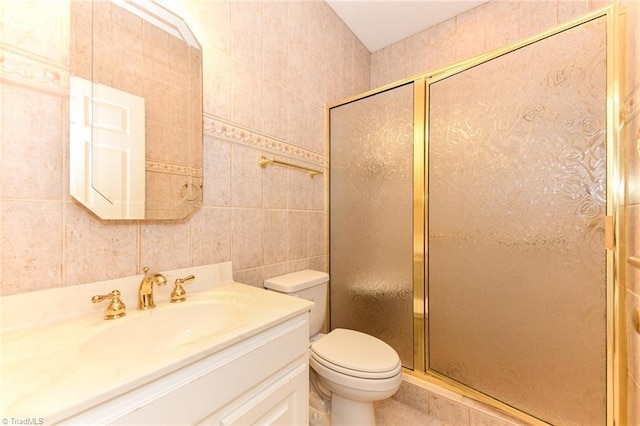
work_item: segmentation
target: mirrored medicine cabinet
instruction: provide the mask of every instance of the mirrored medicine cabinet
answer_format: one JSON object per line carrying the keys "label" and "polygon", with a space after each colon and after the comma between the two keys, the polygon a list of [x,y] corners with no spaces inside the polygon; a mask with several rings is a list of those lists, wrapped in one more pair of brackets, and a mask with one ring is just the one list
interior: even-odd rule
{"label": "mirrored medicine cabinet", "polygon": [[185,218],[202,204],[203,163],[202,142],[202,50],[197,40],[182,18],[152,0],[71,0],[70,61],[70,194],[101,219],[142,219],[153,220]]}

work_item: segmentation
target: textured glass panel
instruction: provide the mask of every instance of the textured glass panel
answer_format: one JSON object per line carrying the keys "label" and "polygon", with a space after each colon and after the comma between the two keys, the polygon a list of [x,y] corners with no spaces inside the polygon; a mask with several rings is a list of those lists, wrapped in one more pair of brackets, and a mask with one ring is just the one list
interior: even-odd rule
{"label": "textured glass panel", "polygon": [[606,209],[606,47],[606,23],[603,18],[566,31],[429,85],[429,229],[428,248],[429,368],[553,424],[602,425],[606,424],[606,259],[603,228]]}
{"label": "textured glass panel", "polygon": [[413,283],[412,279],[413,139],[413,85],[409,84],[331,109],[330,221],[331,326],[358,330],[375,336],[388,343],[398,352],[405,367],[413,368]]}

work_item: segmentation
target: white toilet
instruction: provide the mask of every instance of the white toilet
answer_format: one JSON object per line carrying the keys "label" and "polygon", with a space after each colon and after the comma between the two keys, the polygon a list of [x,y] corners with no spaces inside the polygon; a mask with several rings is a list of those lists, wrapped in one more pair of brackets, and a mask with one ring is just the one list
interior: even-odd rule
{"label": "white toilet", "polygon": [[401,364],[398,354],[391,346],[372,336],[352,330],[336,329],[325,335],[319,333],[322,329],[325,317],[329,275],[323,272],[305,270],[267,279],[264,284],[267,289],[314,301],[315,305],[310,314],[310,366],[317,376],[319,387],[329,391],[331,395],[331,422],[333,426],[375,425],[373,402],[387,398],[396,393],[402,381]]}

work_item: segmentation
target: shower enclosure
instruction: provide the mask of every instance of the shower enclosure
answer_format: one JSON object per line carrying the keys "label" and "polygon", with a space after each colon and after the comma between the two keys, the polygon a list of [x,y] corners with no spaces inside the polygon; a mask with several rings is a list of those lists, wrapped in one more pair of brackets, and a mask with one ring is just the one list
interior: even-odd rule
{"label": "shower enclosure", "polygon": [[613,346],[617,338],[615,303],[618,285],[614,223],[621,222],[617,208],[621,197],[615,122],[615,55],[614,8],[609,8],[519,44],[358,97],[330,107],[330,236],[331,328],[353,328],[377,336],[397,349],[404,367],[447,382],[466,395],[488,402],[535,423],[604,425],[613,421],[615,387]]}

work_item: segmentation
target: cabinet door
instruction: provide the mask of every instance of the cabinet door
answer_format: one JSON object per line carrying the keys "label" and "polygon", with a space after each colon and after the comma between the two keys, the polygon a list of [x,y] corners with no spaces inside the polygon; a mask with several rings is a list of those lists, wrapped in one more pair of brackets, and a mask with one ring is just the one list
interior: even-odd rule
{"label": "cabinet door", "polygon": [[284,426],[308,424],[308,371],[306,362],[297,366],[270,384],[262,391],[222,418],[219,423],[222,426],[245,425],[280,425]]}

